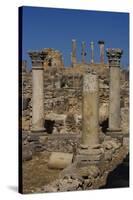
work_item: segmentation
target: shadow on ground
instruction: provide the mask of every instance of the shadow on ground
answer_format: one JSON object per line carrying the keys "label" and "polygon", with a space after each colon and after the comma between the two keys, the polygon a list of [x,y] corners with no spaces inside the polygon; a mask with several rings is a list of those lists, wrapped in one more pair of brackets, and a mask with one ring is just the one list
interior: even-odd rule
{"label": "shadow on ground", "polygon": [[109,174],[106,185],[100,188],[100,189],[113,188],[118,188],[129,187],[129,156],[127,156],[123,163],[119,165],[116,169]]}

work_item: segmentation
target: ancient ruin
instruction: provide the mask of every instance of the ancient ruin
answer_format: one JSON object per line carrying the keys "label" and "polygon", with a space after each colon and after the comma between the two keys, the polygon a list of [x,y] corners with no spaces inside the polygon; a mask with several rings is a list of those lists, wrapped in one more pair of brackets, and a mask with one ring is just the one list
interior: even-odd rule
{"label": "ancient ruin", "polygon": [[94,42],[90,41],[90,63],[87,63],[85,58],[86,54],[86,46],[84,41],[81,45],[81,62],[77,62],[76,54],[77,50],[76,40],[72,39],[71,66],[67,67],[64,66],[63,57],[59,51],[49,48],[38,51],[32,51],[28,52],[32,63],[32,71],[28,70],[26,61],[22,62],[22,114],[22,146],[23,170],[23,193],[36,192],[52,192],[63,191],[86,190],[100,188],[106,184],[109,173],[115,169],[129,155],[129,72],[120,67],[121,56],[125,53],[120,49],[106,49],[106,55],[108,59],[107,65],[104,60],[104,41],[99,40],[100,52],[100,63],[95,63],[94,54]]}

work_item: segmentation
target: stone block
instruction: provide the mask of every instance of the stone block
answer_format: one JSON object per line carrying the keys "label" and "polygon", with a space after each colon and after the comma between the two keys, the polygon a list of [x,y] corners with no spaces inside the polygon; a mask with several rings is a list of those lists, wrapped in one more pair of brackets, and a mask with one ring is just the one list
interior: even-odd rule
{"label": "stone block", "polygon": [[104,158],[105,161],[111,161],[112,159],[112,151],[110,149],[109,151],[105,151]]}
{"label": "stone block", "polygon": [[46,144],[46,143],[48,140],[48,136],[40,136],[39,138],[39,142],[42,144]]}
{"label": "stone block", "polygon": [[72,163],[73,155],[72,153],[55,152],[54,152],[52,152],[48,162],[48,166],[49,168],[62,169],[66,168],[66,167]]}
{"label": "stone block", "polygon": [[39,139],[38,135],[29,135],[28,138],[28,142],[34,142],[39,140]]}
{"label": "stone block", "polygon": [[99,176],[100,175],[100,171],[98,167],[95,165],[89,165],[85,167],[80,167],[78,170],[78,174],[84,178],[85,177],[91,177],[95,178]]}
{"label": "stone block", "polygon": [[66,178],[66,179],[61,180],[59,187],[61,192],[69,191],[73,191],[77,190],[80,185],[81,187],[81,182],[77,179],[75,180],[70,178]]}
{"label": "stone block", "polygon": [[79,149],[78,152],[80,154],[89,155],[87,156],[94,155],[99,155],[104,152],[103,151],[102,149],[94,149],[90,148],[92,149]]}
{"label": "stone block", "polygon": [[123,146],[129,147],[129,138],[128,137],[124,137],[123,140]]}
{"label": "stone block", "polygon": [[24,161],[28,161],[32,159],[32,151],[30,150],[23,150],[22,153],[22,160]]}
{"label": "stone block", "polygon": [[76,160],[79,162],[94,161],[101,161],[99,160],[103,159],[103,154],[95,155],[89,155],[85,154],[87,155],[83,154],[82,155],[78,155],[76,156]]}
{"label": "stone block", "polygon": [[118,149],[121,147],[121,143],[120,142],[110,141],[110,143],[116,151]]}

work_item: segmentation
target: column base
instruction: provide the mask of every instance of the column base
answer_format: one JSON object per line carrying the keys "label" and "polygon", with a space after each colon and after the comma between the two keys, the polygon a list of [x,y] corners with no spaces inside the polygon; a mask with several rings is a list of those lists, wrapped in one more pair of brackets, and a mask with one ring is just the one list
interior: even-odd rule
{"label": "column base", "polygon": [[78,152],[75,158],[76,162],[77,162],[78,166],[87,166],[89,164],[97,164],[101,162],[103,160],[104,156],[104,152],[100,145],[99,144],[94,146],[89,146],[81,144],[78,150]]}
{"label": "column base", "polygon": [[47,130],[45,128],[41,128],[39,129],[31,129],[31,132],[34,133],[45,132]]}
{"label": "column base", "polygon": [[109,129],[111,128],[107,129],[106,135],[109,136],[113,137],[111,138],[116,138],[121,140],[123,137],[124,136],[122,131],[119,127],[119,129]]}
{"label": "column base", "polygon": [[120,128],[112,129],[110,128],[106,129],[110,132],[121,132],[122,129]]}

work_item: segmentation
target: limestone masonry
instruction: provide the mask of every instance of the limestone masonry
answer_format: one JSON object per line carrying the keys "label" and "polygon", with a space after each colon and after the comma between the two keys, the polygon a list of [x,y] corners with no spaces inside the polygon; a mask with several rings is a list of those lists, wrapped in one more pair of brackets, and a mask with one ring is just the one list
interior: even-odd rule
{"label": "limestone masonry", "polygon": [[[22,92],[20,92],[20,98],[22,98],[22,128],[22,139],[23,161],[34,159],[35,154],[43,152],[49,154],[47,163],[49,167],[60,169],[59,177],[53,182],[43,186],[44,187],[33,189],[40,192],[80,190],[98,188],[105,184],[108,173],[114,169],[128,155],[129,121],[129,71],[121,68],[120,60],[124,53],[121,49],[106,49],[106,55],[108,59],[107,65],[104,60],[105,55],[104,46],[105,42],[101,40],[98,42],[100,50],[100,63],[95,63],[94,48],[94,42],[90,41],[90,63],[86,63],[86,44],[82,41],[81,48],[81,62],[77,61],[76,52],[77,54],[76,40],[72,40],[71,65],[66,67],[64,65],[62,53],[57,50],[50,48],[46,48],[39,51],[32,51],[28,52],[32,63],[32,70],[28,70],[27,61],[22,61],[22,83]],[[59,159],[63,154],[63,160]]]}

